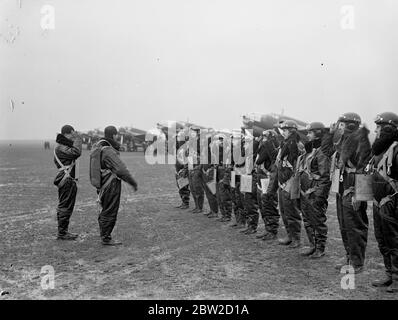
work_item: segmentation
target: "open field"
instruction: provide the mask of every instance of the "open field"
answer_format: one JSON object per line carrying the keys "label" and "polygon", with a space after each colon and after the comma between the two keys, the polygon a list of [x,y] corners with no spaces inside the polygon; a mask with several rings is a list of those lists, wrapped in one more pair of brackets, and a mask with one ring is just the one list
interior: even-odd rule
{"label": "open field", "polygon": [[[121,207],[113,236],[124,243],[118,247],[104,247],[100,245],[97,219],[96,194],[88,179],[88,153],[85,149],[81,161],[81,173],[76,208],[71,220],[70,230],[81,235],[77,242],[63,242],[55,240],[56,232],[56,218],[57,190],[52,182],[56,172],[52,157],[52,150],[43,150],[41,143],[19,144],[10,145],[3,143],[0,148],[0,290],[9,291],[10,295],[3,295],[0,299],[393,299],[397,297],[370,286],[370,281],[383,274],[383,266],[373,233],[372,221],[369,208],[370,225],[366,270],[355,278],[356,290],[342,290],[340,283],[343,275],[334,269],[335,261],[344,255],[336,218],[334,201],[331,200],[328,213],[329,238],[327,246],[327,254],[322,260],[314,261],[300,257],[297,251],[290,250],[273,243],[259,241],[254,237],[241,234],[226,225],[203,216],[173,208],[179,201],[174,178],[174,167],[165,165],[148,166],[145,161],[142,153],[122,153],[122,157],[138,181],[139,191],[134,194],[124,184]],[[55,268],[55,288],[51,290],[42,290],[40,271],[46,264]]]}

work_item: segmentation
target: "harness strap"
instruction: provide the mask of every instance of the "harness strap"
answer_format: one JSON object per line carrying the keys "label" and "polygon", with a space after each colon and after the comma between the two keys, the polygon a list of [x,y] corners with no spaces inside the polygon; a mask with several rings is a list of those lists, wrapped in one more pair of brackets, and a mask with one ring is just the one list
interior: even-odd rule
{"label": "harness strap", "polygon": [[375,158],[374,160],[375,156],[372,156],[367,165],[365,168],[365,172],[368,173],[373,173],[374,170],[373,169]]}
{"label": "harness strap", "polygon": [[[101,177],[106,174],[108,173],[112,173],[111,174],[107,181],[103,184],[99,190],[97,199],[98,211],[100,214],[101,206],[101,199],[105,190],[111,183],[115,178],[120,180],[120,178],[118,178],[116,174],[115,174],[109,169],[100,169],[101,171]],[[110,143],[107,141],[103,139],[102,139],[96,144],[98,144],[103,141],[104,142],[105,142],[109,145],[107,146],[101,146],[101,166],[102,164],[102,153],[105,148],[112,147]]]}
{"label": "harness strap", "polygon": [[58,188],[61,188],[64,184],[65,183],[67,178],[70,178],[74,180],[70,175],[72,170],[75,165],[75,163],[74,159],[70,165],[64,165],[60,160],[56,154],[55,148],[54,151],[54,156],[57,162],[60,166],[60,167],[58,170],[59,172],[62,171],[64,172],[64,175],[58,185]]}
{"label": "harness strap", "polygon": [[115,178],[120,180],[121,179],[117,177],[117,175],[112,172],[108,169],[101,169],[102,174],[103,173],[107,172],[111,172],[111,175],[107,180],[101,187],[99,190],[97,200],[97,202],[100,206],[101,204],[101,199],[103,195],[103,194],[106,189],[111,183]]}
{"label": "harness strap", "polygon": [[303,154],[304,155],[300,155],[297,160],[296,167],[296,171],[301,173],[302,172],[305,170],[304,161],[303,159],[305,155]]}
{"label": "harness strap", "polygon": [[392,160],[393,162],[394,148],[398,145],[398,141],[394,141],[392,145],[390,147],[387,152],[387,175],[389,175],[391,174]]}
{"label": "harness strap", "polygon": [[282,161],[282,167],[285,167],[293,169],[293,165],[286,159],[285,159],[283,160]]}
{"label": "harness strap", "polygon": [[376,169],[379,173],[386,181],[390,183],[391,187],[394,189],[395,193],[398,193],[398,181],[394,179],[393,179],[389,176],[391,173],[391,169],[393,158],[394,152],[394,148],[398,145],[398,141],[395,141],[384,154],[382,158],[378,164]]}
{"label": "harness strap", "polygon": [[334,173],[336,169],[336,165],[337,151],[335,151],[332,156],[331,160],[330,175],[330,180],[332,180]]}

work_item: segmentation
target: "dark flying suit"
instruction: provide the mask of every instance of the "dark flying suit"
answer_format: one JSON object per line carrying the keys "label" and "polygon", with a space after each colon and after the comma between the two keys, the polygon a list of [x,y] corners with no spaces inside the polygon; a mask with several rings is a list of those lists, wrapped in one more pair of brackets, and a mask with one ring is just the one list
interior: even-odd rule
{"label": "dark flying suit", "polygon": [[300,201],[301,211],[303,215],[303,220],[306,220],[307,224],[304,224],[311,247],[322,253],[324,252],[327,238],[327,233],[328,229],[326,223],[327,218],[326,213],[328,205],[328,197],[331,185],[330,176],[330,155],[327,154],[325,148],[321,148],[322,140],[317,139],[306,144],[307,151],[305,155],[300,156],[298,162],[298,173],[300,177]]}
{"label": "dark flying suit", "polygon": [[198,136],[194,139],[190,139],[188,146],[189,154],[188,161],[192,163],[188,165],[189,173],[190,190],[194,200],[195,206],[196,207],[192,210],[193,214],[203,210],[204,198],[204,194],[202,172],[202,167],[200,164],[200,140]]}
{"label": "dark flying suit", "polygon": [[[120,147],[119,143],[112,139],[104,138],[98,142],[99,146],[103,146],[105,147],[102,151],[101,157],[102,185],[108,184],[108,179],[112,179],[103,191],[98,190],[100,203],[102,208],[98,218],[101,239],[106,242],[112,239],[111,234],[115,225],[120,204],[121,190],[121,180],[122,180],[137,189],[137,184],[124,163],[120,159],[119,147]],[[107,141],[111,146],[106,143]]]}
{"label": "dark flying suit", "polygon": [[[217,200],[221,214],[221,218],[220,221],[224,222],[231,221],[232,217],[232,199],[230,181],[231,183],[231,175],[230,171],[231,157],[230,138],[225,137],[227,138],[220,140],[216,148],[219,156],[215,159],[217,174]],[[226,147],[224,150],[224,146]]]}
{"label": "dark flying suit", "polygon": [[374,230],[379,249],[383,257],[386,273],[388,280],[395,284],[395,292],[398,288],[398,194],[398,135],[394,139],[381,141],[378,144],[376,139],[372,147],[373,151],[373,157],[370,163],[370,166],[373,173],[372,178],[372,184],[374,199],[373,210],[374,226]]}
{"label": "dark flying suit", "polygon": [[298,148],[299,137],[296,132],[292,132],[287,140],[283,141],[278,154],[276,163],[277,167],[278,183],[279,187],[278,194],[279,209],[286,231],[289,241],[300,241],[301,225],[301,217],[298,209],[296,200],[291,199],[289,184],[293,179],[294,172],[299,153],[299,146]]}
{"label": "dark flying suit", "polygon": [[333,155],[331,168],[332,172],[338,167],[343,181],[339,183],[339,191],[336,195],[337,214],[342,238],[346,253],[347,261],[355,268],[361,268],[364,264],[368,233],[367,201],[358,202],[353,206],[353,197],[355,181],[355,174],[364,172],[365,167],[369,161],[371,148],[368,136],[369,130],[365,128],[361,128],[353,131],[346,130],[336,146],[337,152]]}
{"label": "dark flying suit", "polygon": [[202,169],[202,165],[199,164],[200,159],[197,155],[198,162],[197,164],[193,164],[193,168],[190,172],[191,181],[192,185],[191,192],[194,198],[195,204],[195,208],[203,211],[204,197],[203,179],[202,174],[203,176]]}
{"label": "dark flying suit", "polygon": [[257,178],[257,174],[254,168],[254,162],[257,156],[258,147],[259,145],[258,141],[254,140],[253,143],[253,155],[247,155],[245,162],[246,168],[249,172],[245,173],[252,176],[252,192],[244,192],[244,203],[245,211],[247,222],[248,231],[254,232],[256,229],[257,231],[259,215],[258,211],[257,192],[257,183],[256,185]]}
{"label": "dark flying suit", "polygon": [[[175,167],[176,169],[176,181],[180,178],[188,178],[188,166],[186,163],[185,165],[179,161],[179,157],[177,156]],[[184,205],[189,206],[190,196],[189,184],[179,189],[179,194]],[[178,154],[178,152],[188,153],[187,152],[187,150],[182,149],[179,151],[179,148],[186,142],[182,141],[178,141],[176,142],[177,150],[176,154]]]}
{"label": "dark flying suit", "polygon": [[[179,194],[184,205],[189,206],[190,199],[190,195],[189,184],[179,189]],[[180,170],[176,172],[176,180],[180,178],[188,178],[188,169],[185,167],[184,167],[177,169]]]}
{"label": "dark flying suit", "polygon": [[211,211],[215,216],[218,212],[218,203],[217,201],[216,194],[213,194],[207,184],[208,182],[212,181],[215,177],[215,171],[216,169],[214,165],[208,164],[203,164],[201,165],[200,165],[202,173],[201,177],[202,187],[205,193]]}
{"label": "dark flying suit", "polygon": [[230,181],[230,174],[229,165],[221,164],[217,166],[217,199],[221,213],[222,217],[227,220],[231,220],[232,216],[232,199]]}
{"label": "dark flying suit", "polygon": [[[237,226],[239,227],[247,225],[246,224],[246,217],[244,203],[244,194],[240,192],[240,175],[236,175],[235,178],[235,188],[231,188],[231,196],[233,204],[233,209]],[[229,170],[232,171],[232,168]]]}
{"label": "dark flying suit", "polygon": [[216,169],[215,164],[212,164],[211,140],[211,139],[210,135],[202,142],[206,142],[201,146],[203,151],[207,147],[207,161],[201,165],[202,173],[202,183],[205,194],[209,204],[211,216],[210,214],[208,217],[216,217],[218,213],[218,205],[216,193],[213,194],[207,184],[207,183],[215,180],[216,174]]}
{"label": "dark flying suit", "polygon": [[[232,199],[230,183],[230,172],[229,167],[230,167],[227,163],[229,159],[224,159],[224,149],[222,144],[218,147],[219,157],[216,166],[217,173],[217,177],[216,181],[217,185],[217,200],[222,217],[224,221],[230,221],[232,216]],[[227,158],[231,155],[226,153]]]}
{"label": "dark flying suit", "polygon": [[[276,235],[278,231],[279,221],[279,213],[277,207],[278,204],[277,199],[278,182],[277,177],[277,172],[275,163],[277,152],[277,142],[267,139],[262,141],[259,147],[257,160],[256,161],[257,182],[258,186],[257,191],[257,199],[263,221],[264,221],[266,233]],[[269,179],[268,187],[265,194],[262,193],[261,186],[261,179]]]}
{"label": "dark flying suit", "polygon": [[[235,174],[235,186],[233,189],[231,186],[231,196],[233,205],[233,209],[235,217],[236,223],[232,226],[240,228],[246,225],[246,216],[244,202],[244,194],[240,190],[240,180],[241,176],[239,174]],[[240,170],[245,166],[245,162],[241,163],[238,163],[238,159],[235,159],[234,154],[235,153],[234,149],[233,138],[231,144],[231,155],[232,163],[226,171],[229,177],[231,177],[231,171],[234,171],[236,173]],[[240,146],[241,150],[241,155],[245,155],[244,154],[243,142]]]}
{"label": "dark flying suit", "polygon": [[81,155],[82,147],[82,140],[77,134],[73,141],[66,138],[63,134],[58,134],[56,138],[57,145],[55,148],[55,154],[64,166],[72,166],[69,174],[62,170],[60,165],[54,156],[54,161],[59,171],[53,183],[58,187],[58,195],[59,203],[57,209],[58,231],[58,236],[66,235],[68,232],[69,221],[73,211],[75,203],[77,191],[77,187],[75,179],[75,170],[74,161]]}

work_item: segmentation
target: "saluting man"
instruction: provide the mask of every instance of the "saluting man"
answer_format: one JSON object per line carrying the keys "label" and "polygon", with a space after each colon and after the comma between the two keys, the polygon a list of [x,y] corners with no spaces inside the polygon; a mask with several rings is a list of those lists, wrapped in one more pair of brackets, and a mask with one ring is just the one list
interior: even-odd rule
{"label": "saluting man", "polygon": [[62,240],[74,240],[79,236],[68,232],[69,222],[74,208],[77,192],[77,185],[75,179],[75,166],[76,160],[80,157],[82,149],[82,140],[72,126],[68,125],[64,125],[61,129],[61,133],[57,135],[56,140],[57,144],[54,151],[54,161],[59,171],[53,183],[58,187],[58,199],[59,201],[57,209],[58,231],[57,239]]}

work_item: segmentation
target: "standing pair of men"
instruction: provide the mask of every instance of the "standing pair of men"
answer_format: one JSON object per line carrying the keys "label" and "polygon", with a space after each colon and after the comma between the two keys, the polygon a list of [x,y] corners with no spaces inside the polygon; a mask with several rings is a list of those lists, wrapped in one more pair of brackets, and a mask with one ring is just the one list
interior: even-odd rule
{"label": "standing pair of men", "polygon": [[298,129],[297,123],[292,120],[285,120],[280,126],[283,139],[276,160],[277,176],[279,188],[278,192],[279,202],[279,208],[286,231],[286,237],[279,240],[279,244],[288,246],[290,248],[301,248],[301,221],[308,236],[309,247],[301,251],[301,255],[316,259],[324,256],[327,237],[326,214],[328,203],[328,197],[331,184],[330,179],[330,154],[331,144],[328,145],[329,137],[328,131],[322,123],[318,122],[310,123],[307,127],[307,140],[303,145]]}
{"label": "standing pair of men", "polygon": [[[371,147],[368,137],[369,130],[359,127],[361,120],[358,114],[352,113],[343,114],[338,120],[340,132],[335,139],[336,153],[332,162],[335,178],[340,177],[338,185],[339,189],[336,196],[338,217],[343,241],[346,252],[346,261],[342,264],[350,264],[354,269],[355,273],[363,272],[368,232],[368,218],[366,213],[367,201],[358,201],[356,192],[360,191],[358,187],[359,175],[366,177],[370,175],[373,195],[373,216],[375,237],[384,261],[385,271],[385,276],[378,280],[373,281],[372,285],[376,287],[386,287],[388,292],[393,293],[398,292],[398,156],[398,115],[391,112],[385,112],[378,115],[375,120],[376,128],[376,139]],[[336,268],[342,268],[340,263]]]}
{"label": "standing pair of men", "polygon": [[[105,137],[97,143],[97,147],[101,149],[101,181],[102,187],[97,191],[102,209],[99,215],[98,219],[102,244],[107,245],[119,245],[121,243],[112,239],[111,234],[115,225],[120,204],[121,186],[121,179],[133,187],[136,192],[137,184],[125,165],[121,160],[119,152],[120,145],[117,141],[118,130],[113,126],[107,126],[104,131]],[[82,139],[71,125],[66,125],[61,128],[61,133],[57,135],[57,145],[54,151],[54,161],[59,171],[53,183],[58,187],[58,193],[59,203],[57,208],[58,230],[58,239],[63,240],[74,240],[79,236],[68,231],[70,218],[74,208],[77,191],[75,168],[76,160],[80,157],[82,148]]]}
{"label": "standing pair of men", "polygon": [[[211,162],[211,152],[210,147],[211,139],[211,135],[205,132],[203,132],[198,128],[191,127],[189,133],[190,137],[189,142],[188,171],[189,183],[189,187],[194,200],[195,207],[192,211],[192,213],[203,213],[204,196],[205,194],[209,204],[210,210],[206,215],[210,218],[217,217],[218,215],[218,205],[216,195],[212,192],[207,183],[215,179],[216,171],[216,167]],[[201,152],[208,155],[206,159],[203,160],[201,156]],[[201,135],[207,135],[206,139],[201,139]],[[204,152],[205,149],[208,152]]]}
{"label": "standing pair of men", "polygon": [[348,263],[352,264],[356,273],[361,272],[363,267],[367,239],[368,221],[366,214],[366,202],[357,200],[353,197],[355,178],[355,174],[362,173],[369,158],[370,146],[367,129],[359,127],[361,121],[359,116],[354,113],[344,113],[338,120],[338,124],[331,127],[329,133],[322,123],[316,122],[310,124],[307,128],[308,141],[304,146],[304,150],[300,151],[300,139],[297,133],[297,125],[292,121],[286,121],[281,125],[285,141],[277,157],[279,189],[279,202],[282,218],[287,231],[287,237],[279,242],[294,248],[300,247],[301,220],[300,211],[310,245],[300,253],[304,256],[309,256],[314,259],[324,256],[327,237],[326,214],[328,203],[328,197],[331,186],[331,176],[338,175],[336,195],[337,215],[344,245],[347,255],[346,261],[337,267],[339,268]]}

